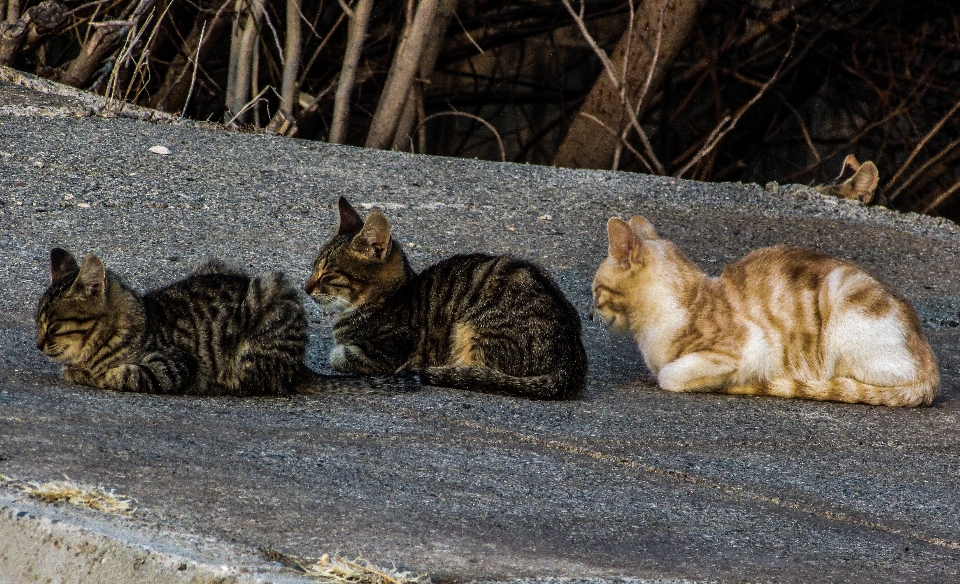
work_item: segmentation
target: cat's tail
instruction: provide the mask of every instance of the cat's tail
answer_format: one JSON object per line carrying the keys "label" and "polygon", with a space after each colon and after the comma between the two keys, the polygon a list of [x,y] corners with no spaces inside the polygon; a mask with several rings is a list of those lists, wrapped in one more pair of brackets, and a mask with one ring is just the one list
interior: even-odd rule
{"label": "cat's tail", "polygon": [[849,377],[837,377],[821,382],[811,382],[787,378],[783,378],[726,388],[721,392],[735,394],[767,395],[788,398],[794,398],[887,406],[910,407],[931,404],[939,385],[939,376],[932,379],[923,380],[910,384],[895,386],[880,386],[868,384]]}
{"label": "cat's tail", "polygon": [[554,400],[559,399],[570,399],[578,397],[584,386],[575,380],[566,379],[559,375],[549,374],[522,377],[512,376],[490,368],[477,366],[438,366],[425,368],[418,373],[425,384],[490,393],[503,394],[534,399]]}
{"label": "cat's tail", "polygon": [[304,366],[299,375],[299,379],[294,389],[294,394],[305,395],[332,394],[366,394],[389,395],[417,392],[422,386],[418,375],[403,373],[392,375],[350,376],[344,375],[327,375],[317,373]]}

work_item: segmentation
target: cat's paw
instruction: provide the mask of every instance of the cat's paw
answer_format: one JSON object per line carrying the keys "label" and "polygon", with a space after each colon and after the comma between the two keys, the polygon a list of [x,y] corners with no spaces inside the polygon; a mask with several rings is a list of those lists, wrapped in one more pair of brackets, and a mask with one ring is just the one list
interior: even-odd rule
{"label": "cat's paw", "polygon": [[63,375],[65,380],[69,382],[84,385],[92,386],[96,387],[98,385],[93,381],[93,377],[87,370],[75,367],[65,366],[63,369]]}
{"label": "cat's paw", "polygon": [[330,366],[335,371],[342,373],[360,373],[352,366],[352,359],[350,358],[349,351],[350,347],[345,345],[335,345],[331,351],[329,357]]}

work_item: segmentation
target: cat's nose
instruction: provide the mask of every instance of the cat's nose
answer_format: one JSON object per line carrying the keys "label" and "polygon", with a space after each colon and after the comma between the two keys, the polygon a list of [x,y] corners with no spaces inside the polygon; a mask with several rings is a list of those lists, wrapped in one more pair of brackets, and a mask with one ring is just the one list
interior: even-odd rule
{"label": "cat's nose", "polygon": [[46,340],[45,335],[41,334],[39,334],[36,343],[36,348],[42,350],[45,344],[46,344]]}
{"label": "cat's nose", "polygon": [[594,308],[595,307],[591,306],[588,312],[588,317],[590,321],[593,321],[594,319]]}

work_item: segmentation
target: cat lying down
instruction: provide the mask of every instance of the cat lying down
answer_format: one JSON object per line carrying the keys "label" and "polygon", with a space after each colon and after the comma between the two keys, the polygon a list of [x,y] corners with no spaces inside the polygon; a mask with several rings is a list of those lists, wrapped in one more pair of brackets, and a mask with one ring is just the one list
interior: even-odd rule
{"label": "cat lying down", "polygon": [[332,238],[321,247],[304,288],[321,307],[340,311],[333,329],[335,345],[329,358],[332,369],[347,374],[370,374],[415,373],[427,384],[538,399],[570,399],[578,397],[584,389],[588,361],[581,339],[580,316],[547,273],[534,264],[515,257],[479,254],[457,255],[443,260],[418,274],[410,266],[400,245],[392,239],[390,224],[382,213],[374,210],[365,222],[344,198],[339,199],[339,223]]}
{"label": "cat lying down", "polygon": [[600,265],[593,282],[594,314],[612,331],[628,331],[635,336],[647,367],[656,375],[661,388],[675,392],[714,392],[773,396],[893,406],[916,406],[931,403],[940,384],[938,365],[914,309],[904,298],[852,263],[812,250],[778,246],[760,249],[727,266],[719,277],[708,277],[672,243],[659,237],[650,222],[636,215],[628,222],[614,217],[608,221],[609,255]]}

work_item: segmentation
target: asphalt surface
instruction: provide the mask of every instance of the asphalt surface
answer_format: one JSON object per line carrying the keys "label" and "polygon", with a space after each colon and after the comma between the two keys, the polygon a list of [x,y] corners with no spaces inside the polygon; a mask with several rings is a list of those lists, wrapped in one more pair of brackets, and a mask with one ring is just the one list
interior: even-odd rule
{"label": "asphalt surface", "polygon": [[[130,518],[99,517],[119,533],[165,528],[255,555],[267,550],[305,559],[329,552],[429,574],[435,582],[532,578],[623,578],[739,582],[960,582],[960,377],[960,230],[952,223],[824,198],[807,188],[689,182],[634,174],[568,170],[381,152],[180,124],[97,117],[70,101],[0,85],[0,474],[24,480],[72,479],[134,497],[139,508]],[[438,388],[389,395],[322,395],[277,399],[209,399],[124,395],[70,385],[34,346],[33,308],[49,280],[48,249],[62,245],[77,254],[93,251],[140,290],[173,281],[207,256],[224,257],[256,271],[283,269],[296,283],[307,279],[313,254],[336,224],[335,200],[343,194],[360,209],[382,208],[417,269],[455,252],[513,252],[546,266],[581,312],[591,369],[585,397],[572,403],[538,402]],[[586,318],[592,273],[606,253],[605,220],[640,212],[710,273],[754,248],[779,243],[810,246],[857,262],[898,289],[917,306],[942,367],[943,387],[932,408],[901,409],[763,398],[670,394],[657,390],[631,338],[613,337]],[[315,312],[308,361],[326,373],[331,322]],[[170,148],[169,157],[148,152],[155,144]]]}

